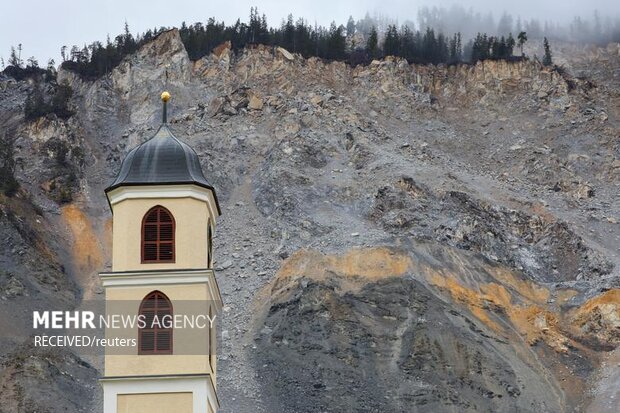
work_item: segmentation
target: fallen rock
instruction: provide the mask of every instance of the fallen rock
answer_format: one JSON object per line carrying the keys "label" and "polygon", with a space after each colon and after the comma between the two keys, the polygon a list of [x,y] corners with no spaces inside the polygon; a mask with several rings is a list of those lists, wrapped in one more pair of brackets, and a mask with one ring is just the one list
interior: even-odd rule
{"label": "fallen rock", "polygon": [[211,117],[215,116],[220,113],[223,112],[224,105],[226,104],[226,99],[223,97],[215,97],[210,103],[209,105],[208,112]]}
{"label": "fallen rock", "polygon": [[318,106],[322,104],[323,103],[323,99],[321,96],[315,95],[310,98],[310,103],[316,106]]}
{"label": "fallen rock", "polygon": [[249,100],[248,105],[248,109],[255,110],[262,110],[263,106],[263,100],[259,97],[256,95],[252,95]]}
{"label": "fallen rock", "polygon": [[25,289],[23,284],[15,277],[11,277],[5,285],[1,288],[0,292],[3,298],[13,298],[19,296],[23,296],[25,293]]}
{"label": "fallen rock", "polygon": [[283,57],[288,60],[291,61],[293,61],[295,56],[285,49],[281,47],[277,47],[276,51]]}
{"label": "fallen rock", "polygon": [[234,263],[230,260],[226,260],[220,265],[215,269],[218,270],[224,270],[230,268],[233,264]]}
{"label": "fallen rock", "polygon": [[574,196],[578,199],[586,199],[594,197],[594,193],[595,193],[594,189],[588,184],[580,184],[576,189],[574,192]]}

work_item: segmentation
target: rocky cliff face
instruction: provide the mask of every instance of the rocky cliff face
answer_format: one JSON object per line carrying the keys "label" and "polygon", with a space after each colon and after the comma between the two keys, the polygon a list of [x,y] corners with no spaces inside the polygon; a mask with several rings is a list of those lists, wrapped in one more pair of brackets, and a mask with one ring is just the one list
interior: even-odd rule
{"label": "rocky cliff face", "polygon": [[[129,149],[148,137],[159,124],[159,92],[170,89],[172,129],[200,154],[206,176],[217,188],[223,209],[215,240],[216,270],[226,306],[222,317],[218,380],[223,412],[384,411],[503,411],[617,411],[618,368],[614,368],[620,336],[618,265],[620,148],[618,144],[618,86],[609,70],[584,78],[597,62],[596,54],[557,53],[569,70],[553,71],[532,62],[487,62],[472,66],[440,67],[413,66],[391,57],[362,68],[301,58],[282,49],[259,47],[234,55],[226,43],[198,62],[190,61],[175,30],[164,33],[127,59],[107,76],[91,83],[64,71],[58,77],[72,86],[74,116],[68,120],[44,119],[26,124],[21,113],[29,83],[0,79],[1,122],[16,138],[17,178],[22,188],[15,198],[2,197],[1,231],[3,242],[0,290],[3,332],[18,330],[27,321],[29,308],[40,301],[71,307],[84,298],[102,300],[97,273],[110,264],[110,216],[103,192]],[[5,333],[0,361],[1,411],[97,411],[101,397],[95,379],[102,360],[66,354],[43,354],[21,344]],[[599,53],[613,67],[620,59],[611,47]],[[64,398],[48,397],[61,390]]]}

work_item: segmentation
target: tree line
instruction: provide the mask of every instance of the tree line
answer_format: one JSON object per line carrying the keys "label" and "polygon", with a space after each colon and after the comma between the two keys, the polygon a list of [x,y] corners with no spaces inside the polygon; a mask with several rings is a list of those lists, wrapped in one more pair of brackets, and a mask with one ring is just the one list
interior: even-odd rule
{"label": "tree line", "polygon": [[[524,57],[523,48],[528,39],[526,31],[520,31],[516,41],[512,35],[490,36],[485,33],[479,33],[465,44],[460,31],[449,36],[430,27],[423,31],[414,30],[408,25],[388,24],[382,33],[368,18],[356,22],[351,16],[346,25],[331,24],[328,28],[309,24],[302,18],[295,20],[291,14],[277,27],[268,27],[266,15],[260,15],[256,8],[251,8],[249,22],[243,22],[239,19],[233,24],[228,26],[211,18],[206,23],[182,24],[179,30],[181,39],[191,59],[196,60],[210,53],[219,44],[229,40],[234,51],[258,44],[278,46],[307,57],[317,57],[330,60],[346,61],[353,65],[366,64],[375,59],[390,55],[404,58],[411,63],[428,64],[452,64],[492,59],[518,59]],[[21,59],[22,46],[11,48],[9,63],[3,73],[20,80],[27,77],[35,79],[35,83],[27,98],[24,111],[26,119],[32,120],[52,113],[61,118],[71,117],[69,103],[72,93],[70,86],[56,84],[55,62],[50,59],[46,69],[41,68],[33,56],[25,62]],[[124,32],[112,40],[108,37],[104,45],[97,41],[81,48],[74,46],[69,49],[65,46],[61,47],[62,68],[75,72],[86,78],[97,78],[109,72],[125,58],[168,28],[156,28],[134,36],[126,22]],[[545,37],[543,64],[552,66],[551,47]],[[514,57],[514,49],[518,44],[522,56]]]}
{"label": "tree line", "polygon": [[453,64],[469,60],[464,58],[461,34],[457,33],[450,38],[441,33],[436,33],[434,29],[428,28],[422,33],[418,31],[413,31],[407,26],[403,26],[400,30],[394,25],[390,25],[387,29],[382,44],[380,44],[377,29],[372,27],[364,49],[356,48],[355,53],[359,57],[352,63],[364,63],[365,57],[374,59],[389,56],[403,57],[411,63],[434,64],[446,63]]}
{"label": "tree line", "polygon": [[62,119],[68,119],[72,114],[69,105],[70,100],[73,93],[72,88],[67,84],[58,84],[56,81],[56,72],[54,59],[49,59],[46,69],[39,67],[38,61],[34,57],[30,57],[24,62],[21,58],[22,45],[20,43],[17,48],[13,47],[11,49],[8,65],[2,72],[5,75],[10,76],[17,80],[30,79],[33,81],[32,87],[29,91],[24,106],[24,115],[27,120],[34,120],[49,114],[53,114]]}
{"label": "tree line", "polygon": [[[277,27],[270,27],[264,14],[260,15],[256,8],[251,8],[248,22],[243,22],[239,19],[231,26],[210,17],[207,22],[188,25],[183,21],[179,29],[180,36],[190,58],[196,60],[210,53],[218,45],[229,40],[234,51],[258,44],[282,47],[294,53],[298,53],[306,57],[316,57],[329,60],[346,61],[354,65],[368,63],[372,60],[389,55],[403,57],[411,63],[432,64],[451,64],[489,59],[507,59],[512,57],[515,41],[510,33],[500,36],[489,36],[483,33],[466,42],[460,32],[447,35],[430,27],[422,31],[404,25],[399,28],[393,23],[383,32],[373,25],[368,28],[367,21],[355,21],[350,17],[346,25],[333,23],[328,27],[310,24],[303,18],[294,19],[291,14]],[[134,36],[126,23],[124,32],[113,39],[108,38],[105,44],[98,41],[81,48],[74,46],[69,50],[65,45],[61,49],[62,67],[80,74],[85,77],[96,78],[108,72],[120,63],[125,56],[134,52],[143,44],[151,40],[167,28],[156,28]]]}
{"label": "tree line", "polygon": [[[230,26],[211,17],[206,23],[181,24],[179,34],[191,60],[196,60],[210,53],[217,45],[230,40],[234,52],[255,44],[278,46],[307,57],[317,57],[330,60],[346,61],[354,65],[368,63],[372,60],[389,55],[403,57],[411,63],[430,64],[472,62],[489,59],[512,59],[516,42],[511,32],[498,35],[477,34],[468,41],[459,31],[449,36],[431,25],[440,25],[436,17],[426,9],[421,15],[421,23],[429,24],[424,30],[414,30],[411,21],[399,27],[394,23],[385,25],[385,20],[369,17],[356,21],[350,16],[345,26],[332,22],[329,27],[309,24],[303,17],[296,20],[290,14],[278,27],[269,27],[265,14],[260,14],[257,8],[251,8],[248,22],[242,22],[240,18]],[[97,41],[79,48],[76,44],[70,48],[63,46],[60,51],[62,68],[73,71],[86,78],[97,78],[109,72],[121,62],[124,57],[134,52],[168,28],[164,27],[150,29],[142,34],[133,35],[126,22],[124,31],[112,40],[109,36],[104,43]],[[21,44],[17,50],[13,48],[5,73],[17,78],[38,73],[53,75],[54,61],[49,61],[47,69],[40,69],[35,58],[31,57],[26,65],[20,58]],[[523,45],[527,40],[526,31],[520,31],[518,37],[518,43],[523,57]],[[504,17],[499,26],[508,29],[514,25]]]}
{"label": "tree line", "polygon": [[182,41],[191,59],[196,60],[208,54],[218,45],[230,40],[233,50],[237,51],[251,45],[261,44],[283,47],[292,52],[301,54],[305,57],[314,56],[334,60],[345,60],[347,56],[346,37],[347,33],[344,26],[333,23],[327,28],[315,25],[311,26],[303,19],[294,20],[292,15],[288,16],[287,20],[283,21],[280,27],[269,27],[265,14],[260,15],[256,8],[251,8],[249,22],[243,22],[239,19],[232,25],[227,26],[222,22],[218,22],[213,18],[209,19],[206,24],[198,23],[187,26],[184,21],[179,30]]}
{"label": "tree line", "polygon": [[62,60],[61,67],[78,73],[87,78],[97,78],[111,70],[119,64],[124,57],[135,52],[144,44],[150,41],[162,31],[167,30],[164,28],[149,30],[142,35],[134,36],[130,31],[126,22],[124,33],[117,35],[113,42],[108,35],[105,44],[96,41],[87,46],[80,48],[75,45],[68,49],[67,46],[62,46],[60,51]]}

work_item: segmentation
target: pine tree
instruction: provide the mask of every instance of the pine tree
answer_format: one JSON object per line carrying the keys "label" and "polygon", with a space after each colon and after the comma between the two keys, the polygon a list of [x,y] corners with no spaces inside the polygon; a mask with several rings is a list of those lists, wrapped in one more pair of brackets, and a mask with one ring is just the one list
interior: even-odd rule
{"label": "pine tree", "polygon": [[415,57],[415,42],[414,35],[411,30],[408,26],[403,26],[401,35],[400,36],[400,55],[406,59],[410,62],[413,62]]}
{"label": "pine tree", "polygon": [[521,31],[518,35],[517,40],[518,38],[518,43],[521,50],[521,55],[523,58],[524,54],[523,47],[525,43],[526,43],[528,39],[527,34],[525,31]]}
{"label": "pine tree", "polygon": [[509,33],[509,35],[506,41],[506,48],[507,57],[510,58],[513,56],[513,52],[515,44],[515,41],[512,35],[512,33]]}
{"label": "pine tree", "polygon": [[55,63],[54,59],[49,59],[47,65],[46,69],[45,78],[46,82],[48,82],[53,81],[56,75],[56,72]]}
{"label": "pine tree", "polygon": [[129,54],[135,51],[137,47],[136,42],[133,36],[130,31],[129,26],[127,21],[125,21],[123,39],[123,46],[122,50],[123,54]]}
{"label": "pine tree", "polygon": [[500,36],[502,37],[498,40],[496,39],[498,43],[497,48],[497,54],[496,59],[503,59],[507,57],[507,51],[506,40],[504,36]]}
{"label": "pine tree", "polygon": [[374,59],[375,58],[379,57],[378,40],[378,34],[376,28],[373,26],[369,35],[366,48],[368,52],[370,57]]}
{"label": "pine tree", "polygon": [[449,42],[446,37],[442,32],[437,35],[437,52],[433,61],[433,63],[437,64],[447,62],[449,59]]}
{"label": "pine tree", "polygon": [[27,68],[37,69],[39,66],[38,60],[33,56],[31,56],[31,57],[27,59],[28,65],[27,63]]}
{"label": "pine tree", "polygon": [[10,56],[8,62],[9,65],[17,67],[21,67],[21,63],[19,58],[18,57],[15,47],[11,46]]}
{"label": "pine tree", "polygon": [[450,39],[449,44],[449,56],[448,63],[455,63],[458,61],[457,52],[457,45],[456,34]]}
{"label": "pine tree", "polygon": [[347,36],[351,36],[355,34],[356,25],[354,20],[352,16],[349,16],[349,18],[346,27]]}
{"label": "pine tree", "polygon": [[87,46],[84,46],[81,51],[79,57],[79,62],[87,65],[90,59],[90,52]]}
{"label": "pine tree", "polygon": [[544,54],[542,62],[544,66],[550,66],[553,64],[552,59],[552,55],[549,43],[547,38],[545,37],[543,42],[544,50]]}
{"label": "pine tree", "polygon": [[343,25],[337,26],[335,22],[331,22],[328,40],[327,45],[327,58],[332,59],[337,59],[339,60],[344,59],[345,55],[346,40],[344,34],[345,29]]}
{"label": "pine tree", "polygon": [[254,44],[257,40],[259,35],[260,25],[257,8],[251,7],[250,14],[249,31],[250,31],[249,43]]}
{"label": "pine tree", "polygon": [[434,32],[434,30],[428,27],[422,39],[421,50],[421,63],[435,63],[438,50],[439,49],[437,43]]}
{"label": "pine tree", "polygon": [[311,38],[311,29],[306,23],[303,18],[299,18],[296,23],[295,30],[295,42],[297,51],[302,53],[305,57],[309,57],[311,54],[312,45]]}
{"label": "pine tree", "polygon": [[81,53],[79,49],[75,44],[71,49],[71,61],[75,62],[79,62],[80,60],[80,55]]}
{"label": "pine tree", "polygon": [[391,55],[396,56],[400,55],[399,51],[400,45],[399,33],[395,25],[389,25],[384,42],[384,48],[383,46],[384,54],[387,56]]}
{"label": "pine tree", "polygon": [[297,51],[295,46],[295,26],[293,20],[293,15],[289,14],[286,22],[283,24],[281,29],[282,33],[282,46],[286,49],[295,52]]}

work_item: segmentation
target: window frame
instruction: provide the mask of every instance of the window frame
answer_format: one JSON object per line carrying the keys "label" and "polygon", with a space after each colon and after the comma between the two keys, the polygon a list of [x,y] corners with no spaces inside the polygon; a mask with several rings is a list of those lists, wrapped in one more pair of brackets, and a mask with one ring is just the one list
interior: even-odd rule
{"label": "window frame", "polygon": [[[148,210],[144,215],[141,224],[141,264],[176,263],[176,222],[173,214],[166,208],[160,205],[156,205]],[[161,217],[162,211],[168,214],[171,220],[172,230],[171,241],[162,241],[160,238],[160,228],[162,224]],[[147,217],[155,210],[157,210],[157,219],[156,223],[157,233],[157,239],[154,241],[146,240],[146,229],[147,225],[154,225],[151,223],[147,223]],[[157,259],[153,260],[149,260],[145,259],[145,245],[156,245],[156,251]],[[160,247],[162,244],[171,245],[172,254],[170,259],[160,259]]]}
{"label": "window frame", "polygon": [[207,230],[207,268],[212,269],[213,261],[213,244],[212,246],[213,238],[213,230],[210,218],[208,221]]}
{"label": "window frame", "polygon": [[[138,355],[173,355],[174,331],[173,326],[169,328],[138,328]],[[162,299],[166,301],[170,310],[169,314],[173,317],[174,312],[171,300],[162,292],[158,290],[154,290],[146,295],[142,300],[138,312],[140,317],[143,313],[144,304],[149,300],[151,296],[155,296],[155,304],[154,311],[157,315],[158,304],[158,300]],[[169,349],[165,350],[159,350],[157,344],[157,335],[160,330],[169,332]],[[153,341],[153,350],[142,350],[143,332],[154,332]]]}

